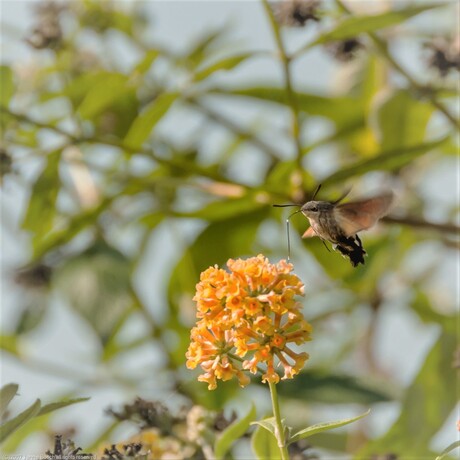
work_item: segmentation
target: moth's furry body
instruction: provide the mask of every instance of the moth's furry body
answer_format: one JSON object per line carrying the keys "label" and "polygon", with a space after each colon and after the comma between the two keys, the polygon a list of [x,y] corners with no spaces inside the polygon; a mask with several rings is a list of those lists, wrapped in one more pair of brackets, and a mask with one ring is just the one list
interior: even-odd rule
{"label": "moth's furry body", "polygon": [[333,243],[335,249],[350,260],[351,264],[355,267],[359,264],[364,264],[364,256],[366,253],[358,236],[357,233],[374,225],[377,220],[386,214],[393,200],[393,193],[387,193],[376,197],[361,201],[342,204],[337,204],[337,202],[315,201],[309,201],[302,206],[301,211],[308,219],[311,226],[303,235],[304,238],[308,237],[317,236],[323,240]]}

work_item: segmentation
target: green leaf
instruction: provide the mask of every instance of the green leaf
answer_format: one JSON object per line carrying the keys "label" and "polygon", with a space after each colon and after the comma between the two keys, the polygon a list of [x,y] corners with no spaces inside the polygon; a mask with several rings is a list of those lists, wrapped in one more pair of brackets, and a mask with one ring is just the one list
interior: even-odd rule
{"label": "green leaf", "polygon": [[285,397],[294,398],[304,401],[312,401],[316,403],[328,403],[332,404],[343,403],[372,404],[378,402],[385,402],[393,400],[392,395],[352,376],[327,373],[320,370],[310,370],[301,373],[294,379],[285,382],[278,389],[280,395]]}
{"label": "green leaf", "polygon": [[437,323],[441,325],[445,331],[449,331],[451,333],[455,333],[456,326],[455,315],[445,315],[438,312],[434,309],[426,293],[421,290],[415,288],[415,297],[411,303],[411,307],[418,315],[423,322],[430,323]]}
{"label": "green leaf", "polygon": [[289,443],[292,443],[324,431],[329,430],[340,427],[346,425],[363,418],[369,414],[370,410],[356,417],[331,422],[327,422],[313,425],[302,430],[292,435],[290,439],[289,438]]}
{"label": "green leaf", "polygon": [[14,86],[13,73],[10,67],[5,65],[0,65],[0,88],[1,86],[0,95],[0,107],[8,107],[10,100],[14,93]]}
{"label": "green leaf", "polygon": [[198,66],[199,64],[209,56],[211,50],[223,36],[226,32],[225,27],[214,30],[208,32],[198,39],[184,57],[185,60],[189,66],[194,67]]}
{"label": "green leaf", "polygon": [[317,448],[322,448],[343,453],[347,451],[350,441],[349,437],[347,433],[325,431],[311,436],[308,442]]}
{"label": "green leaf", "polygon": [[1,450],[3,454],[11,453],[13,454],[18,452],[21,445],[31,436],[38,433],[39,435],[44,433],[53,431],[50,427],[51,414],[40,417],[35,417],[31,419],[20,429],[11,434],[1,446]]}
{"label": "green leaf", "polygon": [[267,207],[267,203],[260,203],[256,201],[256,197],[250,195],[237,199],[232,199],[216,201],[206,205],[201,209],[187,213],[181,213],[175,214],[181,217],[190,217],[204,219],[210,222],[216,222],[228,219],[236,216]]}
{"label": "green leaf", "polygon": [[251,440],[252,448],[258,460],[281,460],[280,450],[278,446],[277,441],[274,435],[266,429],[259,426],[254,432]]}
{"label": "green leaf", "polygon": [[0,391],[0,418],[4,414],[9,404],[16,394],[19,387],[19,385],[17,384],[11,383],[13,384],[8,384],[3,386]]}
{"label": "green leaf", "polygon": [[7,438],[9,436],[17,430],[28,421],[38,414],[41,406],[41,402],[38,398],[31,406],[22,412],[12,419],[11,419],[0,426],[0,443],[4,442]]}
{"label": "green leaf", "polygon": [[97,221],[99,216],[111,205],[115,197],[110,197],[110,196],[103,199],[101,203],[95,207],[86,211],[80,213],[69,220],[66,226],[43,236],[43,239],[39,242],[34,250],[34,262],[41,261],[41,260],[47,252],[57,248],[68,243],[83,230],[94,225]]}
{"label": "green leaf", "polygon": [[103,241],[98,241],[83,253],[70,258],[63,263],[54,280],[55,285],[68,300],[75,311],[88,321],[103,342],[109,338],[113,329],[124,314],[133,304],[130,292],[130,264],[128,259],[120,252]]}
{"label": "green leaf", "polygon": [[147,72],[160,54],[159,50],[155,49],[151,49],[147,51],[146,52],[143,57],[136,65],[133,70],[134,75],[136,73],[143,74]]}
{"label": "green leaf", "polygon": [[442,331],[438,339],[427,355],[418,374],[411,385],[407,388],[398,419],[384,435],[367,443],[365,447],[358,452],[356,459],[368,459],[370,455],[380,452],[388,452],[388,446],[391,446],[391,452],[402,458],[417,458],[432,455],[429,447],[432,439],[436,434],[454,409],[458,402],[457,389],[457,370],[452,367],[452,359],[458,344],[456,333]]}
{"label": "green leaf", "polygon": [[445,449],[442,452],[435,460],[442,460],[446,455],[450,453],[455,449],[460,447],[460,440],[458,441],[456,441],[451,444]]}
{"label": "green leaf", "polygon": [[[212,223],[201,232],[177,265],[170,280],[169,292],[171,304],[176,306],[185,293],[193,293],[201,271],[215,264],[223,265],[230,257],[235,258],[250,253],[257,230],[262,221],[268,214],[268,207],[248,213],[241,213],[235,216]],[[190,268],[195,267],[195,272]]]}
{"label": "green leaf", "polygon": [[[295,94],[298,106],[300,110],[309,114],[326,117],[331,119],[340,125],[351,125],[356,124],[357,120],[363,122],[364,118],[363,105],[363,101],[357,98],[342,96],[335,97],[321,96],[312,93],[296,92]],[[216,88],[211,89],[208,93],[223,96],[237,96],[257,99],[272,103],[286,105],[288,104],[286,93],[284,88],[268,86],[259,86],[257,87],[252,87],[227,90]]]}
{"label": "green leaf", "polygon": [[37,416],[41,416],[62,408],[75,404],[82,402],[87,401],[91,398],[87,397],[83,397],[81,398],[76,398],[65,401],[51,403],[41,407],[40,411],[38,412]]}
{"label": "green leaf", "polygon": [[443,4],[432,4],[416,5],[408,7],[404,9],[390,11],[375,15],[364,15],[360,16],[354,15],[347,17],[336,25],[333,29],[320,35],[318,39],[311,45],[325,43],[331,41],[342,40],[347,38],[354,37],[362,33],[371,32],[384,28],[398,24],[418,14],[442,5]]}
{"label": "green leaf", "polygon": [[[255,421],[250,424],[254,425],[258,425],[260,426],[271,433],[272,435],[276,437],[277,424],[276,423],[275,417],[270,417],[257,421]],[[284,426],[284,419],[282,422]]]}
{"label": "green leaf", "polygon": [[34,237],[34,247],[36,247],[45,236],[49,233],[52,228],[56,211],[55,207],[60,187],[59,166],[61,151],[55,151],[47,155],[45,166],[32,187],[31,195],[26,213],[23,222],[22,227],[32,233]]}
{"label": "green leaf", "polygon": [[133,122],[125,138],[125,143],[131,148],[136,149],[141,147],[144,142],[149,136],[155,126],[166,113],[177,98],[179,93],[165,93],[158,96]]}
{"label": "green leaf", "polygon": [[4,351],[17,356],[19,355],[18,342],[18,337],[15,335],[0,335],[0,348]]}
{"label": "green leaf", "polygon": [[228,451],[233,443],[243,436],[246,432],[249,427],[251,422],[256,416],[256,410],[254,404],[252,404],[251,408],[246,416],[238,420],[233,423],[222,432],[217,438],[214,447],[214,451],[216,459],[223,459],[225,455]]}
{"label": "green leaf", "polygon": [[380,170],[393,171],[405,166],[413,161],[414,159],[442,146],[447,138],[443,138],[415,145],[404,147],[400,147],[396,149],[382,152],[369,159],[361,160],[349,166],[345,166],[336,172],[321,180],[322,185],[326,185],[340,183],[354,176],[361,176],[369,171]]}
{"label": "green leaf", "polygon": [[[338,253],[335,253],[328,245],[329,251],[327,250],[322,241],[318,238],[307,238],[302,240],[303,247],[311,253],[327,274],[331,279],[343,280],[353,269],[352,265]],[[292,221],[298,234],[302,235],[309,225],[303,216],[299,216],[296,220],[292,219]]]}
{"label": "green leaf", "polygon": [[241,53],[241,54],[233,56],[223,58],[200,69],[198,69],[194,76],[194,81],[199,81],[203,80],[207,78],[216,72],[224,70],[228,71],[233,69],[248,58],[254,55],[251,53]]}
{"label": "green leaf", "polygon": [[430,104],[414,99],[408,91],[404,90],[398,90],[376,107],[376,118],[377,122],[376,136],[380,141],[382,151],[394,150],[412,146],[423,143],[427,124],[433,112],[433,108]]}
{"label": "green leaf", "polygon": [[128,77],[125,75],[117,73],[110,73],[106,74],[101,74],[99,77],[87,93],[77,110],[81,117],[87,119],[91,119],[98,114],[110,106],[128,90],[131,90],[128,83]]}

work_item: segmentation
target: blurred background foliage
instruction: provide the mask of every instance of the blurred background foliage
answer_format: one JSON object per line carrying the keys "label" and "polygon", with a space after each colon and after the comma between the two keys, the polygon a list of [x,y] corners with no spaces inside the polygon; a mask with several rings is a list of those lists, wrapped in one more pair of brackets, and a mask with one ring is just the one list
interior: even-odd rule
{"label": "blurred background foliage", "polygon": [[[287,257],[285,213],[271,204],[305,202],[321,182],[320,199],[333,200],[352,185],[351,199],[387,188],[395,191],[398,201],[391,215],[362,238],[368,254],[366,265],[355,269],[335,252],[328,252],[320,241],[299,239],[308,224],[301,214],[292,218],[292,262],[306,285],[305,316],[314,326],[314,340],[306,348],[312,357],[300,377],[279,386],[285,418],[301,427],[338,413],[350,415],[372,406],[374,414],[348,429],[310,438],[316,455],[353,454],[361,458],[429,458],[454,439],[458,385],[459,352],[455,308],[458,268],[458,94],[460,54],[458,2],[312,2],[288,1],[272,4],[235,2],[231,5],[254,24],[253,34],[241,39],[238,21],[223,21],[228,3],[118,2],[84,0],[66,3],[28,3],[32,20],[26,36],[19,37],[8,14],[13,2],[2,4],[4,41],[21,39],[29,57],[21,59],[2,51],[0,106],[3,245],[2,330],[2,381],[20,383],[22,400],[92,397],[90,401],[64,410],[60,419],[50,415],[31,420],[5,442],[4,452],[42,452],[51,446],[46,434],[71,430],[78,443],[88,448],[104,441],[125,439],[134,427],[104,415],[102,410],[138,396],[165,401],[170,407],[198,403],[210,409],[244,408],[253,399],[261,416],[268,407],[266,389],[256,384],[242,391],[229,381],[210,393],[183,364],[194,316],[193,293],[201,270],[232,258],[264,254],[274,260]],[[207,23],[192,40],[181,37],[151,38],[159,17],[190,24],[208,9]],[[232,454],[236,457],[248,448],[244,439]],[[170,12],[156,17],[156,8]]]}

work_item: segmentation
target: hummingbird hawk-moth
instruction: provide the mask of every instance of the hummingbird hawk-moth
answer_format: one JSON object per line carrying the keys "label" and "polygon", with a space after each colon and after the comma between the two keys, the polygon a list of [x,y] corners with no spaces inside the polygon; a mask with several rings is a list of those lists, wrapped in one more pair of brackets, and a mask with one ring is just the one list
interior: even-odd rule
{"label": "hummingbird hawk-moth", "polygon": [[334,202],[312,200],[305,203],[296,213],[300,212],[310,221],[310,226],[301,237],[306,238],[317,236],[324,242],[328,241],[333,244],[334,249],[338,251],[345,257],[349,259],[353,267],[363,263],[366,253],[357,232],[371,228],[381,217],[387,214],[393,201],[393,192],[386,192],[371,198],[345,203],[340,203],[345,196]]}

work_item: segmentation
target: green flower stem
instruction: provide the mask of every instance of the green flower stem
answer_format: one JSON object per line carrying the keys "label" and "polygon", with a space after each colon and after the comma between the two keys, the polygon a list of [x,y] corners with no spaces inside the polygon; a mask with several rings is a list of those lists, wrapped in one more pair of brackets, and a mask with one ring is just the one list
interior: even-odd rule
{"label": "green flower stem", "polygon": [[302,169],[302,161],[303,151],[300,140],[300,131],[299,110],[295,94],[293,89],[291,72],[290,68],[291,58],[288,56],[283,43],[279,26],[275,18],[272,10],[269,4],[268,0],[262,0],[262,2],[270,23],[283,67],[285,85],[287,100],[291,110],[292,118],[292,132],[296,148],[296,156],[299,169]]}
{"label": "green flower stem", "polygon": [[285,430],[281,418],[278,397],[277,393],[276,384],[272,382],[269,382],[273,411],[276,424],[276,436],[281,455],[282,460],[289,460],[289,456],[285,438]]}

